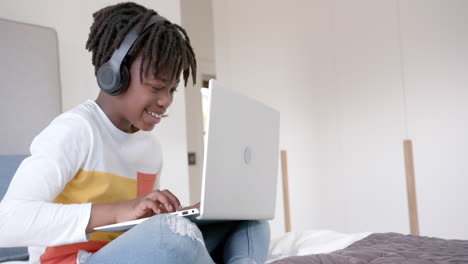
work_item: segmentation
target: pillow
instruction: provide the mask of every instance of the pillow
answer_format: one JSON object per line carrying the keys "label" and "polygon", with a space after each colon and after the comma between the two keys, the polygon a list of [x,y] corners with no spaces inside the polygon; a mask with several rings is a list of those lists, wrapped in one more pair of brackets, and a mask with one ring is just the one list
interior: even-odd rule
{"label": "pillow", "polygon": [[27,156],[28,155],[0,155],[0,200],[2,199],[5,194],[7,190],[11,180],[20,164]]}
{"label": "pillow", "polygon": [[[11,180],[20,164],[28,155],[0,155],[0,202],[7,190]],[[0,262],[9,261],[17,261],[28,260],[29,256],[27,247],[16,247],[12,248],[0,248]]]}
{"label": "pillow", "polygon": [[0,262],[11,261],[24,261],[29,259],[29,256],[27,247],[16,247],[12,248],[0,248]]}

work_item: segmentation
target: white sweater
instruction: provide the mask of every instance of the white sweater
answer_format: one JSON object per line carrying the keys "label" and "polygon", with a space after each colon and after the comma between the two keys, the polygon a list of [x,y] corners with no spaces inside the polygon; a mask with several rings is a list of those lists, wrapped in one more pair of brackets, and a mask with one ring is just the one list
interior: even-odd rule
{"label": "white sweater", "polygon": [[24,160],[18,169],[5,196],[0,204],[0,247],[30,246],[30,262],[37,263],[47,247],[83,242],[90,240],[110,241],[119,234],[96,232],[87,237],[85,230],[89,220],[92,203],[105,202],[116,202],[135,198],[137,193],[142,194],[157,188],[162,164],[161,148],[153,133],[141,131],[131,134],[123,132],[114,126],[97,104],[93,101],[88,101],[75,108],[60,115],[33,140],[30,148],[31,156]]}

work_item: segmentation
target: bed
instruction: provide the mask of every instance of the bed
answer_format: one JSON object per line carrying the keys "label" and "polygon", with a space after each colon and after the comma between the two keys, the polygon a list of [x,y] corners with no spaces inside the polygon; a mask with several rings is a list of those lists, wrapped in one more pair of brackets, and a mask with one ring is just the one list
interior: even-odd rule
{"label": "bed", "polygon": [[392,263],[468,263],[468,240],[451,240],[431,237],[419,236],[419,228],[417,210],[412,145],[411,140],[403,140],[404,152],[410,226],[410,235],[394,233],[371,233],[341,234],[333,231],[323,230],[314,230],[297,233],[291,232],[289,207],[287,158],[286,151],[281,151],[281,165],[283,185],[283,197],[286,234],[275,240],[271,241],[268,263],[281,264],[297,264],[308,263],[312,264],[341,263],[377,264]]}
{"label": "bed", "polygon": [[320,231],[310,231],[294,234],[288,234],[284,236],[277,241],[272,243],[270,250],[270,255],[268,263],[279,264],[301,264],[305,263],[316,264],[322,264],[333,263],[337,264],[354,263],[365,264],[369,263],[374,264],[401,263],[468,263],[468,240],[452,240],[430,237],[407,235],[396,233],[377,233],[341,234],[331,231],[318,230]]}
{"label": "bed", "polygon": [[370,235],[370,233],[366,233],[344,234],[329,230],[307,230],[309,231],[297,232],[289,232],[278,238],[272,240],[270,244],[268,263],[294,256],[303,256],[312,254],[327,253],[344,248],[355,242],[360,240]]}

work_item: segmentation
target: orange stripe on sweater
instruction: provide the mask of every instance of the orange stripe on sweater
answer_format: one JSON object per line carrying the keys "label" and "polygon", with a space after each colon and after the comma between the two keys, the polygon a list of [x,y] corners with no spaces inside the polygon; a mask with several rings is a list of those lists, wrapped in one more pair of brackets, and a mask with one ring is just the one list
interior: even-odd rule
{"label": "orange stripe on sweater", "polygon": [[137,173],[137,196],[141,196],[150,193],[153,189],[154,184],[156,180],[157,175],[155,174],[149,174],[138,172]]}

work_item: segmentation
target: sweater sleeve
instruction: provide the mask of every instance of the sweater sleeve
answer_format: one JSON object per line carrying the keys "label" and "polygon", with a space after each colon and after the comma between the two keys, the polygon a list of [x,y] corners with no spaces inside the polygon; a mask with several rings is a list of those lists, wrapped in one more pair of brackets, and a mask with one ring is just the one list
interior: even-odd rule
{"label": "sweater sleeve", "polygon": [[24,160],[16,172],[13,178],[8,190],[0,204],[0,247],[31,246],[52,246],[87,241],[85,230],[89,220],[91,208],[91,204],[74,204],[66,205],[53,203],[54,199],[60,194],[67,184],[75,175],[87,159],[93,136],[89,123],[79,115],[68,113],[58,117],[34,139],[30,149],[32,155]]}

